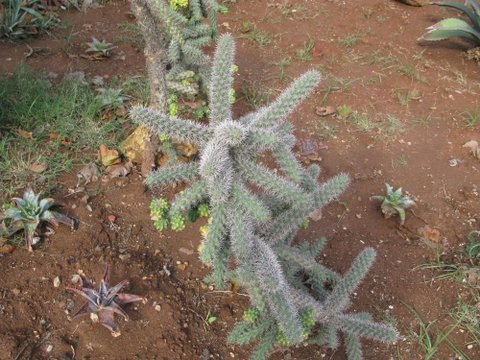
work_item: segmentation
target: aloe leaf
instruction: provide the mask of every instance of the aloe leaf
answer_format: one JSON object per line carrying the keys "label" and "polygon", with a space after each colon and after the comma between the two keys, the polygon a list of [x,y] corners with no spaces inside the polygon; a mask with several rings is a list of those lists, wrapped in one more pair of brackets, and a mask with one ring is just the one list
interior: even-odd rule
{"label": "aloe leaf", "polygon": [[472,7],[475,11],[476,15],[480,17],[480,7],[478,3],[477,4],[476,0],[467,0],[467,1]]}
{"label": "aloe leaf", "polygon": [[[477,13],[473,12],[470,8],[465,5],[461,3],[455,2],[432,2],[432,4],[442,6],[450,7],[464,12],[469,18],[472,22],[478,31],[479,29],[480,31],[480,13],[477,9],[476,11]],[[476,8],[475,7],[476,4],[474,6],[472,3],[472,7]]]}
{"label": "aloe leaf", "polygon": [[480,42],[480,39],[471,34],[461,30],[442,29],[438,29],[429,32],[423,35],[421,39],[429,41],[435,41],[444,40],[453,37],[462,37],[467,39],[473,42],[478,43]]}

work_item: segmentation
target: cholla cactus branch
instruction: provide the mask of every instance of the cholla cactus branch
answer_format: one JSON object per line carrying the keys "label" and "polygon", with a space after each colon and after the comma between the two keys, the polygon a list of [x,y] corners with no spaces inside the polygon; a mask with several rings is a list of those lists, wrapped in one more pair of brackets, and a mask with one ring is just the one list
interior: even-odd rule
{"label": "cholla cactus branch", "polygon": [[[338,347],[339,341],[337,333],[343,332],[348,336],[352,357],[361,354],[353,342],[364,336],[385,341],[393,341],[396,337],[395,330],[367,319],[345,313],[350,303],[350,297],[372,264],[374,252],[369,248],[359,256],[349,271],[343,276],[316,262],[315,258],[326,243],[323,239],[312,245],[292,246],[297,230],[313,211],[336,199],[349,184],[348,176],[341,174],[320,185],[317,180],[320,170],[315,164],[305,170],[290,151],[294,144],[293,129],[285,120],[295,106],[311,92],[320,79],[320,75],[312,70],[294,82],[273,104],[237,120],[233,120],[228,94],[233,82],[232,69],[234,47],[231,35],[224,35],[220,39],[216,52],[209,84],[210,125],[206,126],[139,108],[133,110],[132,118],[146,125],[156,133],[166,133],[173,137],[191,141],[199,146],[199,160],[196,166],[172,168],[173,175],[159,171],[146,180],[151,185],[184,179],[192,182],[190,188],[178,195],[172,206],[172,213],[186,212],[207,194],[212,218],[199,249],[201,260],[214,268],[210,278],[219,287],[231,280],[245,288],[249,294],[253,305],[259,313],[258,321],[251,324],[240,323],[229,340],[241,344],[258,340],[258,345],[251,358],[264,360],[276,342],[284,345],[297,344],[311,337],[331,347]],[[281,170],[277,172],[257,162],[260,156],[270,149]],[[191,9],[203,5],[203,0],[193,0]]]}
{"label": "cholla cactus branch", "polygon": [[131,110],[130,114],[133,120],[157,134],[165,134],[176,140],[202,144],[207,142],[211,135],[211,133],[206,126],[190,121],[176,118],[145,107],[135,107]]}
{"label": "cholla cactus branch", "polygon": [[365,248],[354,262],[346,275],[339,280],[330,295],[324,303],[325,308],[334,308],[338,312],[344,311],[350,303],[349,300],[350,295],[356,290],[360,283],[366,275],[375,260],[375,251],[371,248]]}
{"label": "cholla cactus branch", "polygon": [[158,170],[149,173],[145,181],[146,185],[151,186],[167,185],[172,183],[187,182],[191,181],[199,177],[199,164],[193,162],[183,165],[179,165],[164,167]]}
{"label": "cholla cactus branch", "polygon": [[318,84],[321,79],[320,73],[313,71],[309,71],[297,79],[288,89],[284,91],[274,103],[264,109],[255,120],[258,127],[267,127],[274,126],[285,119],[295,108],[298,104],[304,100]]}
{"label": "cholla cactus branch", "polygon": [[230,105],[229,98],[229,93],[233,83],[232,64],[233,66],[234,48],[233,39],[229,36],[223,38],[221,42],[218,43],[215,55],[215,61],[212,67],[210,80],[209,93],[210,119],[214,125],[223,121],[231,119]]}

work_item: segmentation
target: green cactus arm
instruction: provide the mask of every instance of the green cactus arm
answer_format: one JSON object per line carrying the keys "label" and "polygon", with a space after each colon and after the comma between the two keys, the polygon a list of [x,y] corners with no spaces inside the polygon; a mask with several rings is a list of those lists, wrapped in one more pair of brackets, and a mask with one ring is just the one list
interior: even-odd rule
{"label": "green cactus arm", "polygon": [[328,324],[322,324],[320,329],[315,336],[308,340],[308,343],[320,346],[326,346],[331,349],[336,349],[340,346],[340,342],[337,329],[333,326]]}
{"label": "green cactus arm", "polygon": [[192,143],[199,144],[206,143],[211,136],[211,132],[208,127],[191,121],[181,119],[171,116],[166,115],[154,110],[142,107],[134,107],[130,112],[131,118],[136,122],[146,127],[155,133],[160,134],[165,134],[175,139]]}
{"label": "green cactus arm", "polygon": [[274,318],[260,320],[254,324],[244,321],[237,323],[232,331],[228,334],[227,341],[231,344],[245,345],[250,342],[257,340],[261,338],[266,334],[272,331],[275,324]]}
{"label": "green cactus arm", "polygon": [[234,50],[234,43],[231,35],[228,34],[222,35],[217,45],[209,81],[209,96],[210,120],[212,124],[217,124],[225,120],[231,119],[231,113],[229,97],[229,93],[233,83],[233,75],[231,70],[233,62]]}
{"label": "green cactus arm", "polygon": [[363,354],[360,340],[358,336],[351,335],[347,333],[345,336],[345,345],[346,349],[347,357],[348,360],[363,360]]}
{"label": "green cactus arm", "polygon": [[314,195],[315,201],[315,208],[320,208],[324,206],[334,200],[338,198],[345,190],[349,186],[350,182],[349,176],[346,174],[339,174],[321,185]]}
{"label": "green cactus arm", "polygon": [[269,354],[274,347],[275,346],[277,333],[276,331],[272,331],[268,333],[263,337],[263,338],[258,344],[251,356],[249,360],[266,360]]}
{"label": "green cactus arm", "polygon": [[267,221],[271,216],[270,212],[262,202],[256,196],[243,186],[238,184],[233,186],[232,191],[232,195],[234,199],[239,205],[244,210],[260,223]]}
{"label": "green cactus arm", "polygon": [[185,57],[185,60],[189,63],[194,65],[201,66],[208,64],[210,60],[209,56],[208,56],[202,52],[202,50],[186,43],[181,45],[181,49]]}
{"label": "green cactus arm", "polygon": [[318,180],[317,180],[320,173],[320,168],[317,164],[312,164],[305,170],[307,171],[303,171],[301,182],[300,181],[300,186],[305,190],[309,192],[313,192],[317,189],[319,188]]}
{"label": "green cactus arm", "polygon": [[195,179],[199,176],[199,167],[198,163],[191,162],[187,164],[163,167],[155,171],[150,172],[147,176],[145,182],[149,186],[156,186],[167,185],[187,181],[191,181]]}
{"label": "green cactus arm", "polygon": [[349,299],[351,295],[358,287],[361,281],[362,281],[373,264],[376,254],[373,248],[365,248],[355,260],[346,274],[339,280],[337,282],[333,290],[324,303],[324,308],[331,308],[338,312],[344,311],[350,303]]}
{"label": "green cactus arm", "polygon": [[295,264],[315,278],[319,282],[324,282],[331,279],[333,280],[337,280],[341,278],[337,273],[331,270],[316,262],[314,257],[306,255],[299,250],[298,248],[289,246],[282,244],[275,246],[274,248],[279,258],[286,262],[288,264]]}
{"label": "green cactus arm", "polygon": [[291,149],[286,146],[279,146],[273,150],[273,155],[278,164],[285,175],[289,177],[293,182],[297,183],[301,183],[304,173],[304,171],[300,164],[291,150]]}
{"label": "green cactus arm", "polygon": [[283,271],[273,250],[264,242],[260,238],[255,238],[254,245],[253,254],[255,254],[254,270],[260,289],[264,292],[266,300],[273,315],[277,321],[279,327],[291,343],[299,343],[302,339],[302,325],[299,318],[299,310],[288,292],[289,288],[285,281]]}
{"label": "green cactus arm", "polygon": [[193,207],[197,205],[205,199],[206,199],[208,194],[205,180],[200,180],[192,183],[191,186],[184,190],[184,191],[177,194],[171,205],[170,214],[181,213],[188,211]]}
{"label": "green cactus arm", "polygon": [[202,20],[203,16],[201,6],[201,1],[199,0],[191,0],[189,1],[191,12],[192,10],[192,17],[196,22],[200,22]]}
{"label": "green cactus arm", "polygon": [[294,83],[278,97],[276,101],[264,109],[255,120],[256,124],[260,127],[268,127],[276,125],[292,112],[297,105],[301,102],[310,94],[320,81],[321,77],[320,73],[313,71],[309,71],[294,81]]}
{"label": "green cactus arm", "polygon": [[210,33],[210,28],[208,25],[199,23],[201,24],[196,24],[182,29],[183,34],[186,39],[190,39],[199,37],[208,36]]}
{"label": "green cactus arm", "polygon": [[226,204],[222,203],[214,204],[214,205],[211,211],[211,215],[212,221],[208,228],[208,232],[204,241],[202,250],[200,253],[200,258],[203,263],[207,264],[211,264],[215,267],[215,261],[217,258],[219,249],[224,246],[227,231],[226,218]]}
{"label": "green cactus arm", "polygon": [[188,19],[184,16],[178,12],[174,11],[168,6],[167,6],[163,0],[147,0],[147,5],[148,4],[152,11],[153,16],[157,19],[158,22],[162,23],[165,30],[169,35],[169,36],[177,41],[180,46],[183,45],[185,40],[181,31],[181,26],[188,24]]}
{"label": "green cactus arm", "polygon": [[360,316],[353,314],[339,314],[332,319],[339,329],[352,336],[364,337],[388,343],[392,343],[398,340],[398,332],[393,328],[380,323],[377,323],[364,318],[360,313]]}
{"label": "green cactus arm", "polygon": [[296,184],[277,175],[267,168],[247,160],[236,162],[237,167],[240,172],[246,179],[265,190],[266,192],[276,196],[283,201],[290,203],[294,203],[299,204],[299,206],[311,206],[311,198]]}
{"label": "green cactus arm", "polygon": [[198,94],[198,85],[194,83],[186,85],[179,81],[167,81],[166,84],[168,89],[172,91],[190,96],[194,96]]}

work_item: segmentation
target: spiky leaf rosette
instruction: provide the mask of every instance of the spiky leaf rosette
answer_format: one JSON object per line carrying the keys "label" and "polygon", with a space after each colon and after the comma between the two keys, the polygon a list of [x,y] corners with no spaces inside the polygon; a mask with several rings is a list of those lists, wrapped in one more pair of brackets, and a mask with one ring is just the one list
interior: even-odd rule
{"label": "spiky leaf rosette", "polygon": [[14,198],[15,205],[5,210],[3,215],[3,219],[8,221],[9,225],[6,232],[10,235],[22,229],[25,233],[26,243],[28,250],[32,251],[33,240],[34,234],[37,228],[43,221],[57,227],[59,223],[68,224],[73,231],[78,225],[78,221],[50,209],[55,205],[54,199],[50,198],[44,198],[40,200],[40,194],[35,194],[32,189],[27,189],[24,193],[23,198]]}
{"label": "spiky leaf rosette", "polygon": [[[240,323],[229,338],[230,342],[241,344],[258,340],[258,347],[252,355],[252,359],[264,359],[275,344],[296,344],[311,336],[323,344],[334,347],[338,346],[338,332],[344,332],[349,343],[349,351],[356,360],[361,356],[359,338],[364,336],[384,341],[396,340],[396,330],[366,319],[344,313],[350,305],[349,299],[373,263],[374,250],[368,249],[360,255],[347,273],[343,276],[317,263],[315,257],[325,244],[324,240],[310,246],[292,246],[291,242],[300,226],[312,212],[337,198],[349,183],[348,176],[341,174],[320,185],[317,180],[319,169],[316,165],[305,169],[291,152],[294,144],[293,127],[285,121],[298,104],[310,94],[320,80],[320,73],[310,71],[301,76],[271,104],[237,120],[233,119],[228,94],[233,82],[231,71],[233,61],[234,45],[231,35],[224,35],[220,38],[214,59],[209,86],[210,121],[208,126],[162,114],[151,109],[133,108],[131,117],[154,132],[167,134],[172,138],[196,143],[199,148],[199,162],[162,168],[150,174],[146,181],[149,186],[188,181],[192,186],[174,199],[171,207],[176,215],[183,215],[203,201],[208,200],[211,209],[212,221],[203,240],[200,253],[200,259],[214,268],[211,278],[220,287],[227,281],[233,281],[247,289],[253,305],[258,313],[253,321]],[[281,171],[276,171],[260,163],[257,158],[266,151],[270,151]],[[316,331],[313,323],[322,325]]]}

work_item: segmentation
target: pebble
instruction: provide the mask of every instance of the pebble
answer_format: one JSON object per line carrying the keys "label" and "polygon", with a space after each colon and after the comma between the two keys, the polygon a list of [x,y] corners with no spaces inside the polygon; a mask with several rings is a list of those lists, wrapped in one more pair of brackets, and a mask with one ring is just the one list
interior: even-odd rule
{"label": "pebble", "polygon": [[61,282],[59,277],[58,276],[54,278],[53,282],[53,286],[56,288],[58,288],[59,287]]}
{"label": "pebble", "polygon": [[159,312],[160,310],[161,312],[161,306],[158,304],[154,306],[155,311]]}

